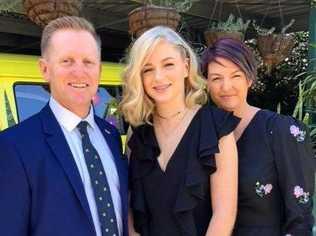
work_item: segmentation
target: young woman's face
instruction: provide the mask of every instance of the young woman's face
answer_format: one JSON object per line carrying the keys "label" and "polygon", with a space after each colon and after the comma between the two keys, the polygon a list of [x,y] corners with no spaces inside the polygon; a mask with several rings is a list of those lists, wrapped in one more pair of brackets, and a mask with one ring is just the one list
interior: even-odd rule
{"label": "young woman's face", "polygon": [[220,57],[215,59],[217,60],[209,63],[208,67],[207,84],[209,93],[213,101],[217,106],[222,108],[228,111],[235,111],[239,109],[247,103],[247,96],[248,90],[252,83],[252,81],[247,79],[245,74],[239,67],[229,60]]}
{"label": "young woman's face", "polygon": [[178,99],[184,99],[185,95],[185,79],[188,75],[188,62],[186,58],[181,54],[180,50],[170,43],[164,40],[157,44],[152,53],[145,58],[145,62],[141,72],[142,74],[143,83],[146,94],[157,104],[168,103],[174,103]]}

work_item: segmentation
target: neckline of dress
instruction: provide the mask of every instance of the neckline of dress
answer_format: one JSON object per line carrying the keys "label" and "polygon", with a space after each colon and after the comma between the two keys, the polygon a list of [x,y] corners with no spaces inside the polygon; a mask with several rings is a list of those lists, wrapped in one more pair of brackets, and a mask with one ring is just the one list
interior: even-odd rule
{"label": "neckline of dress", "polygon": [[204,106],[201,106],[195,113],[184,132],[174,151],[171,155],[164,171],[159,164],[158,158],[160,153],[160,149],[156,135],[153,126],[149,127],[151,128],[151,132],[153,136],[153,139],[155,143],[155,145],[158,149],[159,150],[158,155],[154,157],[154,159],[157,163],[158,167],[163,174],[166,174],[170,168],[170,164],[174,159],[175,154],[176,154],[184,141],[185,138],[188,134],[191,129],[191,127],[195,122],[196,118],[197,120],[198,115],[202,110]]}
{"label": "neckline of dress", "polygon": [[264,109],[259,109],[252,118],[248,124],[243,131],[239,138],[236,142],[237,145],[237,147],[240,142],[240,140],[244,139],[244,135],[245,137],[249,131],[248,131],[253,125],[257,119],[259,115],[263,110],[264,112]]}

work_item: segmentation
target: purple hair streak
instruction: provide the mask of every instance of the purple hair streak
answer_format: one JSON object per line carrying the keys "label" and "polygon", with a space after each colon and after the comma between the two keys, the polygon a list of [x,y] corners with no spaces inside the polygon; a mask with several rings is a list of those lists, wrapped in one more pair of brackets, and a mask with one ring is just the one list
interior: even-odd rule
{"label": "purple hair streak", "polygon": [[206,79],[207,78],[208,72],[208,65],[212,62],[218,62],[216,58],[223,58],[228,60],[232,62],[242,70],[245,74],[247,79],[251,80],[255,80],[257,72],[256,63],[254,56],[251,50],[241,41],[229,38],[224,38],[217,41],[211,46],[206,49],[202,56],[201,65],[201,70]]}

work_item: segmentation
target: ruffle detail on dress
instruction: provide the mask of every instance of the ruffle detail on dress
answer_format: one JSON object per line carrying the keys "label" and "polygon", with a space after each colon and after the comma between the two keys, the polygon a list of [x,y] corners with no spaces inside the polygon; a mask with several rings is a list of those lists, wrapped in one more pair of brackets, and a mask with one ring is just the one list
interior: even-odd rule
{"label": "ruffle detail on dress", "polygon": [[208,104],[201,108],[201,122],[199,146],[199,154],[200,162],[209,170],[211,175],[216,169],[216,165],[214,157],[214,154],[219,152],[218,142],[220,138],[232,132],[236,127],[240,121],[240,119],[232,114],[232,112],[226,112],[222,110]]}
{"label": "ruffle detail on dress", "polygon": [[224,136],[229,134],[230,133],[236,128],[239,123],[241,119],[235,116],[234,116],[232,112],[227,112],[221,109],[208,105],[207,108],[208,109],[211,111],[215,125],[216,130],[218,138],[219,139]]}
{"label": "ruffle detail on dress", "polygon": [[197,231],[195,227],[193,212],[199,201],[204,199],[209,194],[205,193],[210,190],[204,182],[209,182],[210,175],[216,171],[215,153],[219,153],[218,141],[221,137],[233,131],[239,122],[241,120],[230,113],[225,112],[210,106],[211,105],[204,105],[197,115],[199,115],[199,144],[198,157],[190,156],[188,160],[184,185],[180,186],[174,207],[174,213],[179,225],[181,228],[183,235],[191,236],[195,236]]}
{"label": "ruffle detail on dress", "polygon": [[131,197],[130,201],[133,212],[134,218],[134,226],[135,230],[143,236],[149,236],[149,231],[148,227],[150,218],[146,203],[143,187],[142,178],[151,172],[151,171],[154,166],[155,157],[159,154],[159,147],[152,135],[153,129],[149,129],[147,125],[143,125],[134,130],[132,135],[128,143],[131,153],[129,167],[130,183]]}
{"label": "ruffle detail on dress", "polygon": [[141,178],[150,172],[154,165],[155,159],[159,154],[160,150],[157,142],[154,137],[153,129],[147,125],[143,125],[134,130],[132,135],[129,141],[128,140],[128,145],[131,151],[130,162],[130,171],[134,172],[129,174],[133,180]]}
{"label": "ruffle detail on dress", "polygon": [[142,183],[140,180],[141,179],[137,179],[133,181],[132,186],[131,197],[130,201],[131,203],[131,207],[133,210],[134,221],[134,225],[135,231],[139,233],[143,236],[149,236],[148,228],[149,222],[149,216],[146,204],[143,188]]}

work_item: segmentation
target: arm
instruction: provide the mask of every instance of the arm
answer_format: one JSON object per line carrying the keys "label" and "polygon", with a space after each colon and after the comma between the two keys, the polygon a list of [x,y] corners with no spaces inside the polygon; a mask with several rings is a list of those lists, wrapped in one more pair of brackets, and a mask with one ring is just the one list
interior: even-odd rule
{"label": "arm", "polygon": [[275,126],[273,130],[273,137],[272,141],[274,157],[278,176],[278,185],[279,185],[282,197],[282,205],[284,205],[284,221],[282,225],[283,234],[306,236],[312,234],[313,219],[312,212],[313,205],[312,198],[314,191],[314,178],[315,164],[313,158],[313,153],[309,136],[304,126],[293,119],[288,117],[282,116],[275,122]]}
{"label": "arm", "polygon": [[25,171],[19,156],[12,145],[5,140],[2,135],[0,138],[0,227],[2,236],[27,236],[29,231],[30,201],[30,191]]}
{"label": "arm", "polygon": [[236,215],[237,207],[237,191],[238,175],[237,170],[238,166],[237,161],[237,150],[235,141],[234,137],[232,133],[228,135],[223,137],[219,140],[219,145],[220,153],[215,155],[217,170],[210,176],[212,206],[213,214],[206,235],[209,236],[215,236],[219,235],[224,236],[228,236],[231,234],[234,224]]}

